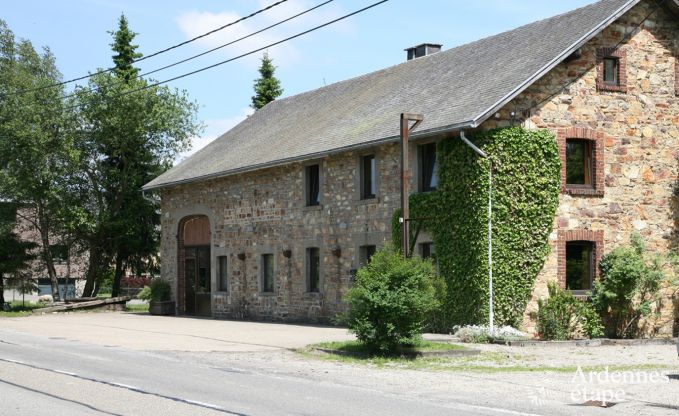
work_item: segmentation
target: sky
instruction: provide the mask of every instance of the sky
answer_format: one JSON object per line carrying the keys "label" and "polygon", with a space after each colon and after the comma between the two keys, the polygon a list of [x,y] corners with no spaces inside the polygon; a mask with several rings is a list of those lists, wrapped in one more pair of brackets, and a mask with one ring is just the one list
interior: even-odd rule
{"label": "sky", "polygon": [[[586,5],[595,0],[390,0],[369,10],[309,34],[267,49],[274,63],[286,97],[403,62],[406,58],[405,48],[427,42],[443,44],[444,50]],[[135,40],[139,52],[147,55],[200,35],[273,4],[276,0],[16,0],[0,0],[0,15],[17,37],[30,40],[36,48],[48,47],[55,55],[58,67],[66,81],[112,65],[110,45],[112,38],[109,32],[116,29],[119,16],[124,13],[132,30],[138,34]],[[230,129],[249,115],[253,84],[263,51],[167,84],[187,93],[199,106],[198,119],[206,126],[200,135],[192,139],[193,149],[177,159],[183,159]],[[152,75],[154,79],[162,81],[252,51],[365,7],[378,0],[335,0],[312,12],[257,35],[191,61]],[[321,3],[326,0],[288,0],[279,5],[233,26],[137,64],[144,73],[223,44],[282,20]]]}

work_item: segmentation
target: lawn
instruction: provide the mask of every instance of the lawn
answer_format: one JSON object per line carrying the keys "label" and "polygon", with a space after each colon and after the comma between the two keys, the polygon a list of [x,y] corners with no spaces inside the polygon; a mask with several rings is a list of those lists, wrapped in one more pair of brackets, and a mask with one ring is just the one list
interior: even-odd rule
{"label": "lawn", "polygon": [[41,303],[35,303],[27,301],[25,304],[21,301],[13,301],[8,303],[9,305],[9,310],[0,310],[0,317],[19,317],[31,315],[31,314],[34,309],[38,309],[44,307],[45,305]]}

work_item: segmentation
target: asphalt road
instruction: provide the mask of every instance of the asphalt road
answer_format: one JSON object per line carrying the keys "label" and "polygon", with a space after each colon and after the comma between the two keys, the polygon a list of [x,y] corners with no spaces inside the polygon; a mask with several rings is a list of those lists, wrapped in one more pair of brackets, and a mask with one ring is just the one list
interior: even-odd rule
{"label": "asphalt road", "polygon": [[102,346],[64,339],[22,333],[0,329],[0,415],[60,416],[85,415],[359,415],[488,415],[527,414],[488,407],[452,402],[430,402],[405,398],[374,390],[337,384],[331,380],[321,382],[283,375],[255,373],[237,368],[219,368],[185,362],[168,355],[131,350],[114,346]]}

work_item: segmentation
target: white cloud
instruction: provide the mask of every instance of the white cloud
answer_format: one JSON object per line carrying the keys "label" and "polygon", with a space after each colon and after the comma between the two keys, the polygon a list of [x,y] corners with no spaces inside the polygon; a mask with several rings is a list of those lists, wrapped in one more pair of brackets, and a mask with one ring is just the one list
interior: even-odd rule
{"label": "white cloud", "polygon": [[196,136],[191,138],[192,148],[188,151],[181,153],[174,162],[176,164],[184,160],[195,153],[244,120],[253,113],[252,109],[248,107],[241,109],[240,114],[230,117],[219,119],[205,120],[206,127],[203,136]]}
{"label": "white cloud", "polygon": [[[234,57],[263,47],[340,16],[343,12],[340,7],[330,4],[286,23],[224,48],[218,52],[222,56]],[[260,29],[285,19],[312,7],[315,4],[307,0],[289,0],[289,1],[266,11],[254,17],[219,31],[195,42],[204,49],[214,48],[247,35]],[[187,39],[195,37],[215,29],[227,23],[235,21],[242,17],[237,12],[231,11],[214,12],[193,10],[183,13],[175,19]],[[300,59],[301,55],[300,51],[288,41],[268,49],[269,56],[274,60],[274,65],[289,66]],[[258,67],[263,51],[241,59],[241,62],[250,67]],[[335,31],[346,32],[352,30],[352,25],[343,21],[331,26]],[[262,8],[271,4],[271,0],[259,0],[258,5]]]}

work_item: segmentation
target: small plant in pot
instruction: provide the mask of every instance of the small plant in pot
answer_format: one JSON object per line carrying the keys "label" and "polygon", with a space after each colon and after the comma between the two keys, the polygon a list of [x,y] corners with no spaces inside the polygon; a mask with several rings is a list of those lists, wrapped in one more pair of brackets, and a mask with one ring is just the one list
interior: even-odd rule
{"label": "small plant in pot", "polygon": [[149,284],[142,289],[138,294],[138,298],[149,302],[149,312],[153,315],[174,315],[175,311],[175,302],[171,300],[171,288],[170,283],[165,280],[160,278],[156,278],[151,280]]}

